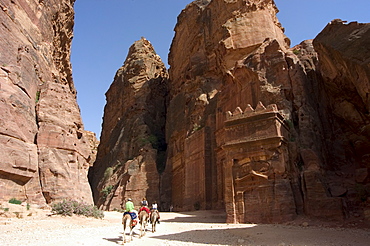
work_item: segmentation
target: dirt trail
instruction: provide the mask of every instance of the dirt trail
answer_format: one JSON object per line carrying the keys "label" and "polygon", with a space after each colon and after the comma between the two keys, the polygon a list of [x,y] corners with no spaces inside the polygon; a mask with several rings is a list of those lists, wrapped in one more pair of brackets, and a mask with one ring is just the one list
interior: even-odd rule
{"label": "dirt trail", "polygon": [[[277,245],[281,246],[294,245],[334,245],[366,246],[370,245],[370,229],[362,229],[329,228],[321,226],[314,226],[309,223],[304,226],[294,225],[266,225],[244,224],[226,224],[224,214],[219,211],[198,211],[185,213],[161,213],[162,221],[158,226],[156,233],[152,233],[148,230],[143,238],[139,238],[139,228],[134,228],[134,240],[124,245],[169,245],[173,246],[192,245]],[[10,219],[0,218],[0,245],[15,246],[25,245],[30,246],[76,245],[103,246],[114,246],[122,243],[122,235],[121,214],[117,212],[105,212],[105,218],[101,220],[76,216],[70,217],[49,216],[43,215],[21,219],[14,218]]]}

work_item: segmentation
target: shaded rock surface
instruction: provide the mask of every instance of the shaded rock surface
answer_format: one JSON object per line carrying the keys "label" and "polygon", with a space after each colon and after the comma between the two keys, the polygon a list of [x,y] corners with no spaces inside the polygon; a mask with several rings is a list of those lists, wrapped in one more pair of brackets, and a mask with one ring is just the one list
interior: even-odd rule
{"label": "shaded rock surface", "polygon": [[0,3],[0,69],[0,151],[1,155],[0,168],[0,200],[7,200],[14,198],[31,203],[43,204],[66,198],[80,199],[92,204],[92,197],[87,178],[87,171],[93,158],[89,144],[86,138],[78,106],[76,100],[76,91],[73,84],[71,66],[69,59],[73,25],[74,21],[73,0],[35,1],[19,0],[15,1],[5,0]]}
{"label": "shaded rock surface", "polygon": [[148,40],[143,38],[134,43],[131,47],[123,66],[117,72],[113,82],[106,94],[107,103],[104,110],[103,127],[96,161],[89,172],[89,179],[92,187],[95,204],[105,209],[120,209],[124,200],[130,197],[137,206],[144,196],[151,202],[159,199],[159,177],[164,168],[166,146],[164,133],[165,129],[166,102],[168,77],[166,68]]}
{"label": "shaded rock surface", "polygon": [[313,41],[314,47],[318,54],[319,64],[318,71],[322,78],[321,86],[323,97],[321,98],[323,103],[318,109],[322,123],[325,130],[322,136],[325,150],[323,154],[325,161],[322,169],[326,171],[326,186],[330,196],[343,197],[343,211],[346,218],[357,216],[366,218],[370,208],[365,204],[370,195],[370,177],[369,173],[370,139],[369,131],[370,117],[369,113],[370,105],[369,93],[370,89],[370,23],[364,24],[353,22],[347,24],[340,20],[332,20]]}

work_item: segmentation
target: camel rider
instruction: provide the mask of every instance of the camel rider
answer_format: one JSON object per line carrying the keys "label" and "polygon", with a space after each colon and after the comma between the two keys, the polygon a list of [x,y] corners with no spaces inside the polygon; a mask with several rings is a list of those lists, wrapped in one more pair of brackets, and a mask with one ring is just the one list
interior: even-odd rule
{"label": "camel rider", "polygon": [[160,215],[159,214],[157,202],[155,201],[152,205],[152,210],[153,214],[155,211],[158,215],[158,220],[157,218],[158,225],[160,222]]}
{"label": "camel rider", "polygon": [[149,214],[147,215],[150,215],[150,211],[148,207],[148,203],[146,199],[147,198],[143,198],[141,202],[141,206],[142,206],[139,211],[139,213],[144,210],[145,211]]}
{"label": "camel rider", "polygon": [[146,198],[143,198],[141,202],[141,205],[144,206],[148,206],[148,202],[147,202]]}
{"label": "camel rider", "polygon": [[134,208],[134,205],[131,198],[128,198],[126,203],[125,206],[126,210],[124,214],[130,214],[130,215],[132,219],[133,226],[134,226],[138,223],[138,219],[137,212]]}

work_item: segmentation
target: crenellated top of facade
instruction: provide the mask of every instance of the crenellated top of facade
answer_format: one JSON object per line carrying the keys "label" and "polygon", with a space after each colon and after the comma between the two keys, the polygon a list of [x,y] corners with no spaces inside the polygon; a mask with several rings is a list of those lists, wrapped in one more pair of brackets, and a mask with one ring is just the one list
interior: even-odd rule
{"label": "crenellated top of facade", "polygon": [[248,118],[254,116],[269,113],[279,113],[278,108],[276,104],[271,104],[266,107],[264,106],[262,102],[259,102],[254,110],[250,104],[246,105],[248,106],[243,110],[239,107],[236,108],[233,112],[229,111],[226,112],[226,121],[231,121],[240,119],[244,118]]}
{"label": "crenellated top of facade", "polygon": [[262,145],[261,141],[268,145],[273,142],[279,145],[280,141],[288,139],[289,133],[289,128],[285,121],[284,117],[280,113],[276,104],[271,104],[266,107],[260,101],[254,109],[250,104],[243,110],[238,106],[233,112],[227,112],[225,124],[225,143],[224,147],[238,145],[244,143]]}

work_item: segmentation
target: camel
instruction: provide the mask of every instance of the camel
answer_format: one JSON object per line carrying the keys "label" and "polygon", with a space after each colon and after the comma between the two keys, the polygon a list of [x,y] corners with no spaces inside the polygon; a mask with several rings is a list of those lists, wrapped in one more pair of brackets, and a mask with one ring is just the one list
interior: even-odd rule
{"label": "camel", "polygon": [[152,232],[154,233],[156,230],[156,224],[158,221],[159,215],[157,210],[152,210],[150,217],[150,220],[152,224]]}
{"label": "camel", "polygon": [[140,238],[145,235],[146,231],[146,228],[149,217],[149,214],[144,210],[143,210],[139,212],[139,216],[140,230]]}
{"label": "camel", "polygon": [[126,243],[126,228],[129,228],[129,241],[132,241],[133,228],[134,226],[132,222],[132,220],[131,215],[127,213],[123,215],[122,223],[123,225],[123,240],[122,244]]}

